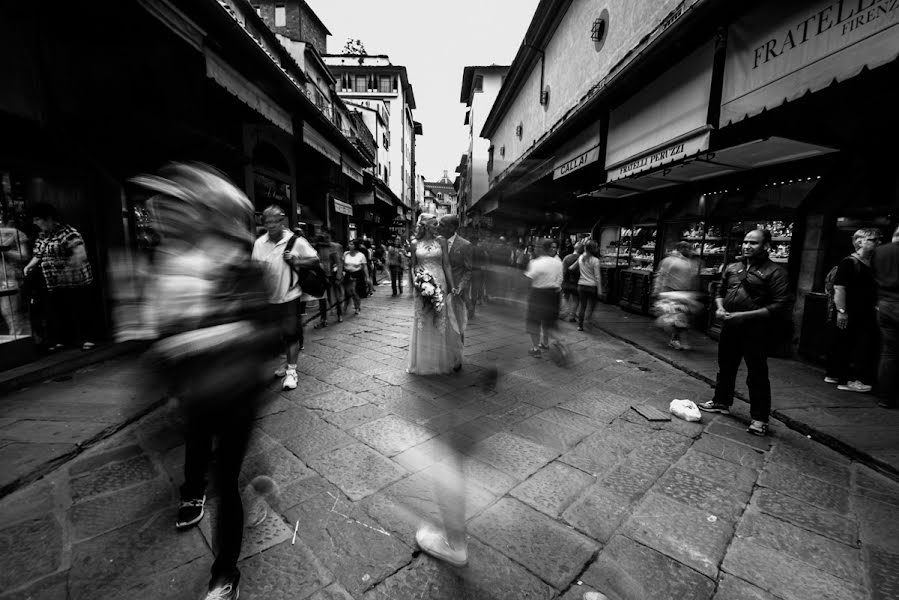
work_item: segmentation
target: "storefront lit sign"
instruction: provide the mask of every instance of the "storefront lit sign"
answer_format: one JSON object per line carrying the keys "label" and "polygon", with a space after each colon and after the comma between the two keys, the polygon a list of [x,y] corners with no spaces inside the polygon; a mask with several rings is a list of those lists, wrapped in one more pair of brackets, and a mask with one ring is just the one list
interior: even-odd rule
{"label": "storefront lit sign", "polygon": [[687,157],[708,149],[709,133],[705,132],[700,135],[686,140],[674,143],[668,146],[651,152],[631,161],[625,163],[608,172],[608,180],[613,181],[655,168],[667,163]]}
{"label": "storefront lit sign", "polygon": [[798,98],[810,90],[815,91],[829,85],[834,79],[841,80],[854,76],[865,66],[871,69],[894,59],[899,51],[899,0],[819,0],[815,2],[784,2],[780,0],[770,0],[756,5],[754,10],[732,24],[728,36],[728,48],[722,99],[721,125]]}
{"label": "storefront lit sign", "polygon": [[353,207],[349,204],[341,201],[335,198],[333,201],[334,203],[335,212],[349,216],[353,216]]}

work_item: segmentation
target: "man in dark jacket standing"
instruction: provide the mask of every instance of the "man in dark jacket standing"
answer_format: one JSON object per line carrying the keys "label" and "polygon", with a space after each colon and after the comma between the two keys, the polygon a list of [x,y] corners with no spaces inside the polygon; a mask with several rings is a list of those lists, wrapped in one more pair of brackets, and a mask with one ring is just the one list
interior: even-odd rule
{"label": "man in dark jacket standing", "polygon": [[892,409],[899,408],[899,227],[892,236],[892,242],[876,248],[871,259],[871,266],[877,286],[878,321],[881,337],[881,353],[878,371],[878,387],[883,400],[878,403],[880,407]]}
{"label": "man in dark jacket standing", "polygon": [[741,360],[745,360],[748,372],[747,383],[749,389],[751,422],[748,431],[753,434],[763,436],[767,434],[771,402],[770,380],[768,376],[767,351],[772,342],[772,324],[775,318],[787,313],[790,306],[789,282],[786,271],[768,258],[771,241],[770,231],[760,229],[747,232],[742,243],[743,260],[729,265],[725,270],[717,299],[717,317],[723,320],[718,352],[719,370],[714,398],[699,405],[700,410],[728,414],[732,405],[737,373]]}

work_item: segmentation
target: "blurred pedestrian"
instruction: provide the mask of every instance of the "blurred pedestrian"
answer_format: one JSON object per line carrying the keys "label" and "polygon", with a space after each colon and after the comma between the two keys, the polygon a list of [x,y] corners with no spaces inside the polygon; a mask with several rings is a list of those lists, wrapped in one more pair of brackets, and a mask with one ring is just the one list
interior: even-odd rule
{"label": "blurred pedestrian", "polygon": [[403,281],[407,260],[403,248],[395,241],[390,241],[387,248],[386,257],[387,264],[390,274],[392,292],[392,296],[403,295]]}
{"label": "blurred pedestrian", "polygon": [[40,201],[31,207],[33,222],[40,231],[34,246],[32,257],[22,271],[27,278],[34,269],[41,286],[47,291],[46,331],[47,337],[46,346],[49,351],[57,351],[68,345],[87,350],[94,348],[94,310],[92,305],[93,273],[87,254],[84,239],[76,229],[60,221],[56,207]]}
{"label": "blurred pedestrian", "polygon": [[480,240],[476,235],[471,238],[472,250],[471,302],[468,318],[474,318],[477,306],[483,303],[486,298],[486,271],[489,267],[489,257],[487,252],[481,244]]}
{"label": "blurred pedestrian", "polygon": [[771,231],[759,229],[747,232],[742,243],[743,259],[726,267],[716,301],[717,307],[716,316],[723,320],[718,349],[718,375],[713,400],[698,404],[702,411],[728,414],[733,401],[737,372],[741,361],[745,360],[748,373],[746,382],[749,389],[751,423],[748,429],[750,433],[761,436],[767,435],[771,401],[771,393],[767,361],[768,351],[772,343],[774,318],[788,314],[790,301],[789,282],[785,269],[769,259]]}
{"label": "blurred pedestrian", "polygon": [[261,366],[277,338],[277,327],[272,324],[265,271],[249,260],[253,207],[245,195],[210,167],[179,164],[166,167],[159,176],[141,176],[132,181],[160,193],[147,204],[164,234],[151,266],[144,313],[150,321],[142,331],[159,337],[147,354],[178,400],[185,425],[184,482],[180,489],[181,502],[175,524],[179,530],[194,526],[203,518],[207,484],[206,475],[216,438],[214,482],[218,499],[217,518],[213,526],[216,548],[206,600],[236,600],[239,595],[240,572],[237,567],[244,529],[244,514],[238,481],[259,399],[265,387]]}
{"label": "blurred pedestrian", "polygon": [[342,322],[342,297],[337,293],[343,288],[339,284],[342,273],[342,247],[338,244],[332,242],[329,231],[323,230],[318,237],[316,246],[320,262],[327,277],[327,287],[324,295],[319,301],[319,321],[313,328],[320,329],[328,326],[328,318],[329,304],[335,306],[338,322]]}
{"label": "blurred pedestrian", "polygon": [[653,311],[657,316],[657,324],[669,334],[669,347],[678,350],[690,350],[687,337],[692,322],[692,317],[702,308],[698,298],[698,283],[699,265],[695,258],[692,243],[685,241],[679,241],[671,253],[660,262],[653,283]]}
{"label": "blurred pedestrian", "polygon": [[0,314],[5,322],[7,334],[17,338],[24,337],[31,334],[28,312],[28,302],[26,296],[24,267],[30,262],[29,237],[18,228],[12,214],[4,209],[0,225],[0,251],[5,268],[5,272],[0,275],[0,286],[11,293],[0,299]]}
{"label": "blurred pedestrian", "polygon": [[577,313],[578,331],[583,331],[585,319],[590,322],[592,318],[598,298],[601,293],[601,282],[600,261],[598,257],[598,246],[596,242],[588,239],[584,246],[584,251],[578,258],[577,262],[569,268],[570,272],[577,268],[579,273],[578,282],[578,309]]}
{"label": "blurred pedestrian", "polygon": [[565,256],[562,262],[563,270],[562,298],[563,300],[561,314],[561,318],[573,322],[578,321],[576,316],[578,305],[578,282],[580,278],[579,266],[577,262],[580,256],[583,252],[583,243],[579,242],[572,247],[571,253]]}
{"label": "blurred pedestrian", "polygon": [[361,312],[361,299],[367,296],[371,287],[368,269],[368,261],[363,251],[364,245],[358,238],[350,241],[350,250],[343,254],[344,290],[345,302],[343,310],[346,314],[349,308],[350,299],[353,303],[355,316]]}
{"label": "blurred pedestrian", "polygon": [[899,408],[899,226],[893,233],[891,243],[882,245],[875,250],[870,262],[874,278],[877,284],[878,322],[880,330],[881,350],[878,371],[878,391],[882,398],[877,404],[883,408],[894,409]]}
{"label": "blurred pedestrian", "polygon": [[294,269],[313,266],[319,263],[318,254],[304,237],[293,236],[287,226],[286,214],[280,207],[273,205],[263,210],[263,224],[267,232],[255,241],[252,251],[252,259],[263,265],[267,275],[272,280],[270,302],[280,316],[282,338],[286,347],[286,364],[276,370],[275,375],[282,378],[282,389],[287,390],[295,389],[298,383],[297,362],[302,340],[302,326],[299,307],[303,292],[299,285]]}
{"label": "blurred pedestrian", "polygon": [[877,311],[877,286],[870,262],[871,257],[882,240],[882,234],[876,229],[869,228],[856,231],[852,239],[854,252],[841,260],[835,270],[832,282],[832,305],[828,306],[828,329],[830,345],[824,382],[837,384],[839,390],[865,393],[870,392],[876,379],[878,336]]}
{"label": "blurred pedestrian", "polygon": [[552,255],[552,241],[547,239],[535,245],[535,258],[529,262],[524,275],[532,281],[527,303],[526,329],[531,338],[532,344],[529,355],[540,358],[543,350],[549,349],[549,334],[555,330],[559,312],[560,294],[563,278],[562,263]]}

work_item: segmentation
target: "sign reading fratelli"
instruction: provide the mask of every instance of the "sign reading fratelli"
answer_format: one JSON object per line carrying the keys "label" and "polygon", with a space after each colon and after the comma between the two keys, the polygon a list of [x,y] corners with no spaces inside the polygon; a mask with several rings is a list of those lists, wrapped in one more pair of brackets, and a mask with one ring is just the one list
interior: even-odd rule
{"label": "sign reading fratelli", "polygon": [[899,0],[819,0],[815,2],[784,2],[780,0],[770,0],[759,4],[730,27],[722,99],[721,126],[829,85],[834,79],[843,80],[854,76],[865,66],[871,69],[891,60],[899,53]]}

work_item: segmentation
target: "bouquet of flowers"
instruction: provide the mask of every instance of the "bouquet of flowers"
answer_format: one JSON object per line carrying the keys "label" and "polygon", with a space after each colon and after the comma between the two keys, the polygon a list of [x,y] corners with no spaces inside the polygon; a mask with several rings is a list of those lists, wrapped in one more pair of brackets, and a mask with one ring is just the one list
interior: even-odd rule
{"label": "bouquet of flowers", "polygon": [[442,313],[445,308],[445,294],[439,283],[435,279],[427,270],[419,267],[414,274],[414,283],[426,305],[432,307],[436,313]]}

